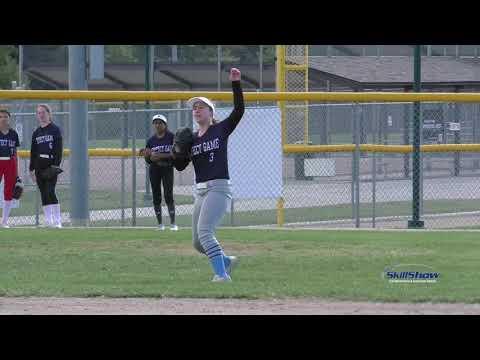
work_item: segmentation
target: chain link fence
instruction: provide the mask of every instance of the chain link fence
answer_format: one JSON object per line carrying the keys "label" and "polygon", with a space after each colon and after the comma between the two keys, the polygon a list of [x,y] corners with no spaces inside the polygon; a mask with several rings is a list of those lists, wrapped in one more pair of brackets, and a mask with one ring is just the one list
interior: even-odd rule
{"label": "chain link fence", "polygon": [[[351,151],[344,152],[284,153],[279,149],[279,177],[265,178],[256,185],[256,191],[265,194],[280,184],[280,191],[270,191],[272,196],[244,196],[234,199],[223,221],[223,226],[273,225],[277,223],[279,199],[283,198],[285,226],[406,228],[412,213],[412,169],[410,153],[391,153]],[[309,145],[361,144],[400,145],[412,143],[412,103],[324,104],[311,102],[308,106],[308,116],[300,119],[301,127],[295,121],[286,123],[288,143],[305,143],[305,135]],[[475,152],[440,152],[422,154],[422,178],[423,186],[421,214],[427,228],[459,228],[480,227],[480,190],[477,183],[480,172],[480,154]],[[89,160],[89,201],[91,226],[152,226],[156,225],[146,164],[141,157],[91,156]],[[168,127],[173,133],[181,126],[193,126],[191,112],[182,102],[163,103],[101,103],[89,102],[89,148],[139,149],[145,146],[145,141],[152,134],[151,117],[160,112],[168,118]],[[422,144],[457,144],[480,143],[480,104],[442,103],[422,103]],[[22,157],[20,161],[20,173],[26,184],[25,195],[11,212],[10,225],[40,225],[44,221],[38,190],[28,177],[28,158]],[[191,163],[184,172],[175,172],[174,200],[176,204],[177,222],[178,226],[191,226],[191,215],[193,207],[193,168]],[[17,129],[21,138],[21,150],[30,150],[31,133],[37,126],[35,115],[36,102],[18,101],[3,104],[12,111],[12,127]],[[238,181],[255,181],[261,171],[277,165],[274,153],[253,148],[245,151],[253,168],[238,169]],[[66,171],[60,176],[57,191],[61,204],[63,220],[68,227],[70,206],[70,165],[68,157],[64,157],[62,168]],[[241,126],[259,126],[272,113],[280,123],[278,107],[249,103],[246,112],[250,117],[242,120]],[[63,132],[65,148],[69,148],[70,131],[68,102],[51,101],[55,120]],[[231,145],[241,149],[269,138],[280,143],[280,134],[274,132],[273,127],[256,131],[250,140],[238,137]],[[288,102],[286,111],[300,111],[306,114],[304,101],[299,104]],[[219,114],[228,113],[231,104],[222,102]],[[230,161],[230,173],[235,172]]]}

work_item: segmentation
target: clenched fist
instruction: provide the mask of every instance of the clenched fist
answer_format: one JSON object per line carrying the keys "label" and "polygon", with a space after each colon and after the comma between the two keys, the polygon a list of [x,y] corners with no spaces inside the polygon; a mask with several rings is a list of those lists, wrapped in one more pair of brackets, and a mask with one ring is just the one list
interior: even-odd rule
{"label": "clenched fist", "polygon": [[240,81],[241,77],[241,73],[239,69],[235,68],[231,68],[229,77],[230,81]]}

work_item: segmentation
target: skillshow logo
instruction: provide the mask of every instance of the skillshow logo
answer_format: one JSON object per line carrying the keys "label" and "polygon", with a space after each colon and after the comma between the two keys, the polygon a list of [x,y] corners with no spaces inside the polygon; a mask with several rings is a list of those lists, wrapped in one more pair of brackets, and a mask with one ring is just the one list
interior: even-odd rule
{"label": "skillshow logo", "polygon": [[386,279],[391,283],[436,283],[440,276],[440,272],[433,271],[432,267],[426,265],[416,264],[399,264],[385,269],[382,273],[382,278]]}

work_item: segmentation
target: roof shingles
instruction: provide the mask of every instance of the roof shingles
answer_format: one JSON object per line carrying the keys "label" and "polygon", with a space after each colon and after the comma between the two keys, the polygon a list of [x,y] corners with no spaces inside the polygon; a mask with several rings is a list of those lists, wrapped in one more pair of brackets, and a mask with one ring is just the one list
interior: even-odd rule
{"label": "roof shingles", "polygon": [[[317,70],[334,74],[362,83],[409,83],[413,82],[413,58],[406,56],[385,56],[381,57],[349,56],[325,57],[327,56],[311,56],[309,59],[309,67]],[[480,82],[480,59],[459,59],[448,57],[422,57],[422,82],[428,83],[445,82],[472,82],[476,81]]]}

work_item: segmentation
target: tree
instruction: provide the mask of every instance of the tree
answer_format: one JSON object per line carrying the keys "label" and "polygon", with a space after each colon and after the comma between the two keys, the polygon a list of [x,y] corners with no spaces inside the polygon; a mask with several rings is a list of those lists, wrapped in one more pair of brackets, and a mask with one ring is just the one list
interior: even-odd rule
{"label": "tree", "polygon": [[11,82],[18,79],[18,48],[12,45],[0,45],[0,89],[11,89]]}
{"label": "tree", "polygon": [[274,45],[264,45],[263,48],[263,60],[265,64],[273,64],[275,63],[276,51],[276,46]]}
{"label": "tree", "polygon": [[68,47],[64,45],[23,45],[23,62],[24,68],[34,67],[38,66],[47,65],[63,66],[67,66],[68,62]]}
{"label": "tree", "polygon": [[[134,63],[141,64],[145,63],[145,45],[105,45],[105,63]],[[208,63],[212,64],[217,62],[217,45],[178,45],[178,62],[182,63],[193,64]],[[259,59],[259,45],[222,45],[222,63],[247,63],[251,64],[258,63]],[[171,45],[155,45],[155,57],[157,61],[170,63],[172,61],[171,56]],[[264,45],[263,55],[265,64],[274,63],[275,50],[275,46],[269,45]]]}
{"label": "tree", "polygon": [[217,59],[217,45],[179,45],[179,55],[181,62],[186,63],[192,64],[197,63],[216,63]]}
{"label": "tree", "polygon": [[118,63],[144,63],[145,59],[145,45],[105,45],[105,63],[109,63],[113,64]]}
{"label": "tree", "polygon": [[[179,62],[186,63],[217,63],[217,45],[179,45],[178,50]],[[222,45],[222,63],[254,64],[259,62],[259,45]],[[264,45],[263,50],[263,60],[265,64],[270,64],[274,63],[275,53],[275,45]]]}

